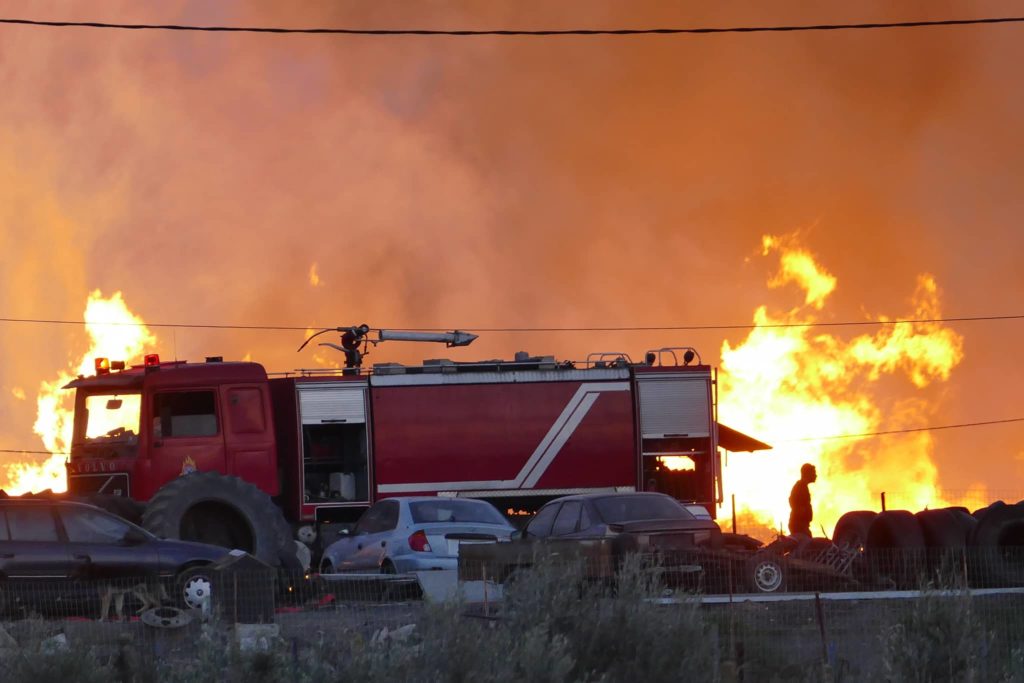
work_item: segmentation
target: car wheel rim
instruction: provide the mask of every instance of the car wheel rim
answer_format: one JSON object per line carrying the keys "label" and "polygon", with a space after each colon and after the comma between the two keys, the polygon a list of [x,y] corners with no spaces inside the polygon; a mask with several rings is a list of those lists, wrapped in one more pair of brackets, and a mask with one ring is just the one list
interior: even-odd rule
{"label": "car wheel rim", "polygon": [[782,572],[780,567],[773,562],[763,561],[756,565],[754,573],[754,582],[756,587],[763,592],[773,592],[779,589],[782,583]]}
{"label": "car wheel rim", "polygon": [[210,579],[207,576],[197,575],[189,578],[183,586],[182,590],[184,603],[191,609],[201,609],[206,610],[209,604],[212,587]]}

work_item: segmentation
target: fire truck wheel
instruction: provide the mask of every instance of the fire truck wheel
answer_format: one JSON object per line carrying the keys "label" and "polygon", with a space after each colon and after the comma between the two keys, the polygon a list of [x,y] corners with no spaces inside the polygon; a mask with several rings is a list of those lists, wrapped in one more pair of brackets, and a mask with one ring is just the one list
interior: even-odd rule
{"label": "fire truck wheel", "polygon": [[972,575],[980,577],[985,584],[995,586],[1024,586],[1024,505],[992,504],[987,510],[969,536],[969,545],[972,546],[971,557],[973,568]]}
{"label": "fire truck wheel", "polygon": [[244,550],[271,566],[279,565],[279,552],[287,545],[290,552],[294,552],[290,530],[279,508],[275,506],[269,496],[253,485],[238,478],[213,472],[196,472],[179,477],[165,485],[152,497],[143,515],[143,526],[154,534],[167,538],[201,542]]}
{"label": "fire truck wheel", "polygon": [[780,593],[785,591],[787,575],[785,560],[780,556],[771,552],[758,552],[748,559],[745,566],[745,572],[748,584],[751,590],[756,593]]}
{"label": "fire truck wheel", "polygon": [[833,533],[833,541],[835,545],[850,550],[863,550],[866,544],[869,527],[877,515],[874,511],[861,510],[849,512],[840,517]]}

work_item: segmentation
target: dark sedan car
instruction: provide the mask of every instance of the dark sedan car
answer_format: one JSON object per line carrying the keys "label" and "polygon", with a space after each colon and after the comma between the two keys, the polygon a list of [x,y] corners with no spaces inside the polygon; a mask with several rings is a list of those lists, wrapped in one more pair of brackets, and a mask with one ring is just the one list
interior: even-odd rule
{"label": "dark sedan car", "polygon": [[675,499],[660,493],[641,492],[577,495],[560,498],[545,504],[511,542],[467,547],[460,559],[460,575],[465,579],[491,578],[501,580],[517,568],[529,565],[545,556],[582,557],[589,577],[612,577],[625,554],[639,553],[656,559],[667,571],[666,577],[672,582],[681,582],[689,575],[699,574],[703,568],[695,561],[700,551],[720,546],[722,532],[714,521],[698,518]]}
{"label": "dark sedan car", "polygon": [[205,544],[160,539],[145,530],[99,508],[86,504],[63,501],[9,498],[0,500],[0,590],[5,594],[7,607],[19,605],[43,611],[61,611],[83,601],[91,603],[118,589],[136,586],[163,596],[167,586],[172,587],[169,596],[184,607],[203,608],[209,600],[211,581],[205,567],[223,558],[229,550]]}

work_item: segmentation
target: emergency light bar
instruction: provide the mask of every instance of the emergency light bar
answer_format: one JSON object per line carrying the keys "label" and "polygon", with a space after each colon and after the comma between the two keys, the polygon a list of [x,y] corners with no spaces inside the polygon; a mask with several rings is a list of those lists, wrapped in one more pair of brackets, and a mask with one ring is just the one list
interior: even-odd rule
{"label": "emergency light bar", "polygon": [[126,365],[125,361],[111,361],[105,357],[98,357],[94,359],[95,374],[100,375],[108,374],[113,370],[120,371],[125,369]]}

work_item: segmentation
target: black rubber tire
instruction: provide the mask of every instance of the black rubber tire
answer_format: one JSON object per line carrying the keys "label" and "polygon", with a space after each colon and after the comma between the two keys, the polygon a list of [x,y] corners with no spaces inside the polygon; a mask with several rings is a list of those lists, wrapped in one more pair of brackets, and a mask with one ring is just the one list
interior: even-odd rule
{"label": "black rubber tire", "polygon": [[1024,586],[1024,505],[1019,504],[1009,505],[999,502],[990,506],[970,534],[968,540],[971,556],[972,576],[978,577],[984,584],[992,586]]}
{"label": "black rubber tire", "polygon": [[918,512],[915,516],[921,528],[925,545],[928,549],[963,549],[967,543],[967,528],[960,520],[954,511],[946,509],[934,509]]}
{"label": "black rubber tire", "polygon": [[869,527],[865,549],[873,580],[883,585],[901,588],[917,588],[921,575],[925,568],[925,538],[920,523],[913,513],[903,510],[894,510],[879,513]]}
{"label": "black rubber tire", "polygon": [[969,542],[970,535],[978,523],[978,519],[972,515],[967,508],[959,507],[945,508],[952,513],[956,519],[958,524],[964,529],[965,539]]}
{"label": "black rubber tire", "polygon": [[785,558],[774,553],[763,551],[755,554],[746,560],[744,574],[746,584],[753,593],[769,594],[785,593],[788,575]]}
{"label": "black rubber tire", "polygon": [[924,535],[920,525],[914,514],[904,510],[892,510],[878,513],[869,526],[866,545],[868,549],[895,548],[921,548],[925,547]]}
{"label": "black rubber tire", "polygon": [[983,508],[974,511],[973,516],[980,522],[987,513],[992,509],[996,509],[1007,506],[1005,502],[1001,500],[998,500]]}
{"label": "black rubber tire", "polygon": [[847,512],[838,520],[833,533],[833,541],[836,546],[847,549],[862,549],[866,546],[868,531],[872,523],[879,513],[867,510]]}
{"label": "black rubber tire", "polygon": [[242,479],[213,472],[195,472],[177,478],[162,487],[150,500],[142,519],[144,528],[163,538],[197,541],[242,549],[271,566],[279,565],[279,554],[286,544],[292,545],[290,529],[281,512],[266,493]]}

